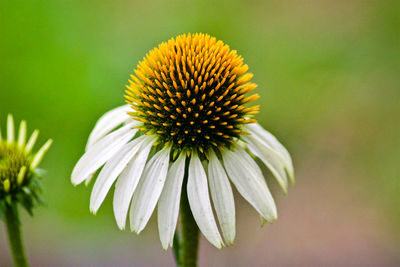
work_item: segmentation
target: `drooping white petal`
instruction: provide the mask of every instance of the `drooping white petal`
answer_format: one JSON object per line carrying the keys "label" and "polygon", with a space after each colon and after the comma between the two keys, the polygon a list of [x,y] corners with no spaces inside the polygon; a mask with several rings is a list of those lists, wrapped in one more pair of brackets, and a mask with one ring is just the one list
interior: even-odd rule
{"label": "drooping white petal", "polygon": [[270,133],[264,129],[257,123],[247,124],[246,130],[247,130],[252,134],[257,136],[262,139],[265,143],[269,145],[276,150],[280,152],[281,156],[284,158],[286,165],[286,169],[288,172],[290,181],[293,183],[294,181],[294,170],[292,160],[290,155],[286,148],[277,140],[277,138]]}
{"label": "drooping white petal", "polygon": [[39,130],[36,129],[32,134],[27,143],[25,147],[25,151],[28,153],[32,150],[34,146],[39,134]]}
{"label": "drooping white petal", "polygon": [[235,207],[233,195],[230,183],[223,167],[215,153],[211,150],[208,168],[208,175],[210,190],[216,213],[221,227],[222,233],[227,244],[228,245],[233,244],[235,237]]}
{"label": "drooping white petal", "polygon": [[22,120],[24,121],[21,121],[19,131],[18,143],[19,147],[20,147],[24,146],[26,139],[26,121]]}
{"label": "drooping white petal", "polygon": [[179,208],[182,185],[183,180],[184,176],[185,166],[186,153],[181,153],[177,160],[172,164],[168,172],[165,184],[159,200],[158,207],[158,224],[159,234],[162,246],[165,250],[170,246],[172,247],[173,243],[173,238],[175,231],[179,213]]}
{"label": "drooping white petal", "polygon": [[136,123],[129,123],[121,128],[109,134],[103,138],[98,142],[91,147],[80,159],[76,165],[72,173],[72,183],[75,185],[79,184],[82,182],[98,169],[114,155],[136,134],[137,130],[132,128]]}
{"label": "drooping white petal", "polygon": [[277,212],[275,204],[261,171],[257,164],[243,148],[237,147],[234,151],[226,150],[222,153],[224,165],[229,177],[239,192],[258,212],[266,220],[271,222],[277,219]]}
{"label": "drooping white petal", "polygon": [[243,136],[243,140],[247,141],[247,146],[251,152],[262,160],[264,164],[268,167],[278,182],[285,194],[287,193],[288,185],[288,181],[287,176],[285,170],[285,162],[278,152],[277,152],[264,142],[256,135],[250,135],[248,136]]}
{"label": "drooping white petal", "polygon": [[93,179],[95,175],[95,173],[94,173],[90,175],[85,179],[85,186],[88,186]]}
{"label": "drooping white petal", "polygon": [[132,197],[133,193],[135,190],[142,174],[150,151],[155,139],[153,136],[144,135],[136,139],[141,143],[140,146],[139,151],[135,154],[121,174],[116,183],[115,188],[113,203],[113,209],[117,224],[120,229],[124,229],[125,227],[127,214]]}
{"label": "drooping white petal", "polygon": [[155,154],[151,159],[146,166],[133,197],[130,212],[130,218],[131,230],[140,233],[144,228],[153,212],[162,191],[164,185],[168,170],[170,151],[170,147],[166,147]]}
{"label": "drooping white petal", "polygon": [[105,164],[105,165],[97,178],[92,191],[90,201],[90,210],[94,213],[96,213],[107,194],[112,185],[117,178],[140,148],[142,143],[143,139],[136,139],[125,145]]}
{"label": "drooping white petal", "polygon": [[188,199],[193,216],[200,230],[209,242],[218,248],[222,248],[223,243],[217,227],[216,222],[213,215],[209,194],[207,182],[207,178],[202,164],[197,154],[192,154],[189,166],[189,172],[187,188]]}
{"label": "drooping white petal", "polygon": [[50,147],[53,141],[52,139],[49,139],[40,149],[35,155],[33,159],[31,164],[31,168],[34,169],[37,167]]}
{"label": "drooping white petal", "polygon": [[14,125],[13,116],[10,114],[8,114],[7,123],[7,142],[10,143],[14,142]]}
{"label": "drooping white petal", "polygon": [[86,149],[87,150],[94,144],[111,131],[129,119],[131,117],[126,113],[131,110],[130,105],[124,105],[109,111],[102,116],[97,122],[94,128],[89,137]]}

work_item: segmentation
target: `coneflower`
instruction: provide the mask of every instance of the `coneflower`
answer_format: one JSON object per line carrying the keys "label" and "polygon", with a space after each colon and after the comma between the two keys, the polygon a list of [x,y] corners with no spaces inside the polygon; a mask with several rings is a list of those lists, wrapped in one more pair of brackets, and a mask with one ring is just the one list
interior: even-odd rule
{"label": "coneflower", "polygon": [[[89,181],[95,172],[104,165],[94,185],[90,201],[90,210],[95,214],[115,181],[115,190],[113,203],[115,217],[119,228],[124,229],[129,208],[131,230],[140,233],[144,228],[158,203],[158,227],[163,249],[172,246],[180,209],[182,238],[180,264],[187,266],[196,263],[198,228],[208,241],[218,248],[232,244],[235,238],[235,208],[231,182],[242,196],[254,207],[264,221],[272,222],[277,219],[276,206],[260,169],[252,157],[257,156],[270,170],[286,193],[289,182],[293,182],[294,176],[292,162],[289,154],[276,138],[256,123],[254,116],[259,110],[259,106],[248,106],[260,96],[250,93],[258,86],[251,82],[252,74],[248,73],[248,67],[237,53],[222,42],[205,34],[190,34],[179,36],[161,44],[149,52],[131,76],[125,97],[128,104],[108,112],[97,123],[89,138],[86,151],[73,170],[72,181],[74,185]],[[210,194],[222,234],[222,238],[213,213]]]}

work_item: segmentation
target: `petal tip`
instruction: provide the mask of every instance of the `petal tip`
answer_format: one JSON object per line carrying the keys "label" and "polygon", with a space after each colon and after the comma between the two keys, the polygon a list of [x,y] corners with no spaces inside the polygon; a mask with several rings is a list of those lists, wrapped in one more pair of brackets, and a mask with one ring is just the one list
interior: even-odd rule
{"label": "petal tip", "polygon": [[90,212],[94,215],[96,215],[97,211],[98,211],[99,207],[95,206],[95,203],[90,203]]}
{"label": "petal tip", "polygon": [[139,233],[141,232],[137,229],[134,229],[131,231],[137,235],[141,234]]}
{"label": "petal tip", "polygon": [[221,241],[222,242],[217,243],[219,244],[214,244],[215,247],[220,250],[226,245]]}
{"label": "petal tip", "polygon": [[76,176],[72,175],[71,178],[71,182],[73,185],[74,186],[80,185],[79,184],[78,180]]}
{"label": "petal tip", "polygon": [[169,247],[169,244],[168,243],[166,244],[162,242],[162,247],[164,251],[167,251]]}
{"label": "petal tip", "polygon": [[[126,226],[126,218],[124,219],[120,217],[115,216],[116,222],[118,227],[121,231],[125,230]],[[114,209],[114,213],[116,213],[117,215],[117,213]]]}
{"label": "petal tip", "polygon": [[235,236],[235,234],[231,235],[233,236],[229,236],[225,237],[225,244],[226,246],[230,246],[234,244]]}
{"label": "petal tip", "polygon": [[131,232],[133,232],[138,235],[140,234],[140,232],[144,229],[140,229],[140,225],[139,225],[136,223],[132,224],[131,225]]}

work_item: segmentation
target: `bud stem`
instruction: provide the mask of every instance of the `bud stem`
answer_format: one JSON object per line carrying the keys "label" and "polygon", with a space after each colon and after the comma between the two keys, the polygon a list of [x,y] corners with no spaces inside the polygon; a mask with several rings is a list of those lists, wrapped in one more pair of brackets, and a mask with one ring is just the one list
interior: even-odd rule
{"label": "bud stem", "polygon": [[23,248],[22,238],[19,219],[18,216],[18,209],[16,204],[5,204],[5,220],[8,236],[10,246],[15,266],[18,267],[24,267],[29,266],[25,256],[24,247]]}

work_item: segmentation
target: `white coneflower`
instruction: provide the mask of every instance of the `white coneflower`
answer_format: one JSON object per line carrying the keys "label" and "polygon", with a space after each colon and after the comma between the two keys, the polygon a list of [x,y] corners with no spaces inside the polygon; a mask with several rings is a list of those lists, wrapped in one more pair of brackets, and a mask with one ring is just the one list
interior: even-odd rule
{"label": "white coneflower", "polygon": [[36,203],[41,202],[41,187],[37,175],[37,168],[43,157],[52,144],[52,140],[48,140],[36,153],[32,152],[35,143],[39,133],[36,129],[26,143],[27,129],[26,121],[21,121],[18,135],[18,139],[16,139],[14,127],[14,123],[12,115],[8,115],[7,124],[7,137],[2,136],[0,130],[0,215],[3,215],[6,225],[12,253],[14,258],[14,262],[16,266],[27,266],[26,258],[24,254],[20,230],[20,222],[18,218],[18,204],[21,204],[31,215],[33,207]]}
{"label": "white coneflower", "polygon": [[[143,230],[158,203],[158,225],[161,242],[164,249],[172,245],[177,223],[182,192],[186,194],[193,217],[203,235],[217,248],[234,243],[235,234],[235,207],[231,182],[237,190],[256,210],[264,221],[273,222],[277,217],[276,206],[260,169],[252,157],[257,156],[271,170],[285,193],[294,178],[292,162],[289,154],[276,138],[260,126],[252,116],[258,112],[259,106],[244,106],[257,98],[258,94],[244,96],[258,86],[250,81],[253,75],[247,72],[248,67],[237,53],[222,42],[205,34],[188,34],[173,38],[149,52],[131,76],[126,92],[127,105],[115,109],[102,116],[90,135],[86,151],[73,170],[72,181],[75,185],[90,180],[95,172],[104,165],[95,182],[90,201],[90,211],[96,213],[114,182],[115,188],[113,204],[115,217],[119,228],[124,229],[129,208],[131,230],[138,233]],[[222,238],[212,211],[211,199],[213,203],[222,234]]]}

